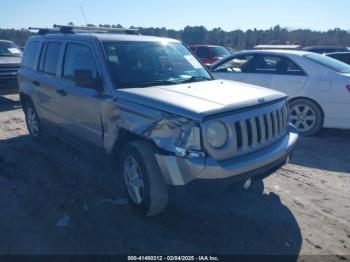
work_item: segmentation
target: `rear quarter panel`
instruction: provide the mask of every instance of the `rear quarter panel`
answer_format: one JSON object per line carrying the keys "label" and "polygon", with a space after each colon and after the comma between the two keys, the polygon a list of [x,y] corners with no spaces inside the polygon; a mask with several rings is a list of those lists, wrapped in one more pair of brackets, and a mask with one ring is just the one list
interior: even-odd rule
{"label": "rear quarter panel", "polygon": [[294,60],[308,73],[308,79],[303,89],[302,89],[291,96],[289,98],[302,97],[310,98],[319,104],[323,111],[324,115],[324,127],[331,128],[350,128],[350,114],[348,113],[350,109],[350,95],[345,86],[350,83],[350,77],[342,75],[334,71],[302,57],[296,59]]}

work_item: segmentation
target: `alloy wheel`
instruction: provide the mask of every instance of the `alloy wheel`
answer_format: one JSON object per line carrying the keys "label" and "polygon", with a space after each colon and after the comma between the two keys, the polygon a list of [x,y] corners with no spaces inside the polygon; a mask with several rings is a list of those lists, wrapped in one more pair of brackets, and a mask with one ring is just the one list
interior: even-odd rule
{"label": "alloy wheel", "polygon": [[312,108],[305,104],[296,104],[291,108],[290,113],[290,119],[292,124],[301,132],[307,132],[311,130],[315,125],[317,120],[316,115],[316,114]]}
{"label": "alloy wheel", "polygon": [[142,203],[144,196],[144,185],[142,173],[138,163],[137,162],[133,157],[129,156],[130,157],[127,157],[124,163],[124,177],[128,193],[131,199],[135,204],[139,205]]}
{"label": "alloy wheel", "polygon": [[36,114],[34,109],[32,107],[28,107],[26,116],[27,115],[26,119],[28,127],[29,130],[32,135],[36,137],[39,136],[40,129],[39,126],[39,122]]}

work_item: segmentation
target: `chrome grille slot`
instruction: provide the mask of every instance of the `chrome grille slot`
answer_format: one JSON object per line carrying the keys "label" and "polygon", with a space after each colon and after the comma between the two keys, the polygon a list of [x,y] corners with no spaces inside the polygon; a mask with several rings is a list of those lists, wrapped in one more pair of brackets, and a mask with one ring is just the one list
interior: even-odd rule
{"label": "chrome grille slot", "polygon": [[246,122],[245,120],[241,120],[240,122],[241,134],[242,144],[241,142],[242,146],[242,150],[244,150],[244,151],[248,149],[248,134]]}
{"label": "chrome grille slot", "polygon": [[263,116],[259,116],[259,120],[260,132],[260,137],[261,137],[259,142],[262,143],[264,143],[266,140],[266,126],[265,117]]}
{"label": "chrome grille slot", "polygon": [[266,115],[265,113],[265,118],[267,130],[267,140],[270,140],[272,138],[273,134],[273,127],[272,122],[271,113],[267,113]]}
{"label": "chrome grille slot", "polygon": [[256,118],[254,117],[255,118],[250,118],[249,123],[250,123],[251,131],[251,145],[252,147],[256,147],[258,142],[258,130],[256,122]]}
{"label": "chrome grille slot", "polygon": [[286,101],[279,101],[279,102],[255,109],[255,110],[236,113],[236,115],[233,111],[232,115],[227,115],[213,119],[208,120],[204,126],[209,125],[212,121],[216,121],[218,120],[226,124],[229,130],[229,138],[227,144],[222,148],[216,149],[209,146],[204,139],[204,144],[209,154],[217,160],[223,160],[238,156],[244,155],[255,151],[265,147],[275,142],[287,133],[288,123],[288,110]]}
{"label": "chrome grille slot", "polygon": [[273,127],[273,133],[272,140],[278,133],[278,123],[277,116],[275,111],[274,111],[270,114],[272,115]]}

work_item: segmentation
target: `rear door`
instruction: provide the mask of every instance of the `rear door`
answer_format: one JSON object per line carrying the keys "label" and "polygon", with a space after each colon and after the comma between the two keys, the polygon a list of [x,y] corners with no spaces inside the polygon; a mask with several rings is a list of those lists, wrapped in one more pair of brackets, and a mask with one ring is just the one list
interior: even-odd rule
{"label": "rear door", "polygon": [[274,65],[270,70],[268,74],[271,76],[270,88],[280,91],[286,94],[290,97],[292,97],[297,93],[302,90],[305,85],[308,78],[306,74],[303,69],[290,59],[283,56],[279,56],[264,56],[264,59],[267,60],[273,61]]}
{"label": "rear door", "polygon": [[57,92],[60,88],[60,79],[57,77],[58,67],[62,54],[63,48],[63,43],[59,41],[48,41],[43,44],[40,55],[39,63],[36,75],[37,76],[35,80],[33,80],[32,84],[36,92],[37,101],[37,105],[39,108],[39,113],[45,122],[50,126],[55,125],[56,128],[60,126],[65,122],[65,118],[61,109],[61,102],[60,97]]}
{"label": "rear door", "polygon": [[103,99],[103,95],[95,89],[83,86],[77,86],[74,80],[76,70],[90,70],[96,82],[100,75],[94,50],[92,45],[86,43],[76,42],[67,42],[65,48],[61,73],[61,88],[62,90],[60,94],[62,103],[62,109],[67,120],[67,125],[64,126],[65,132],[82,144],[102,147],[102,128],[100,111],[101,107],[101,102]]}

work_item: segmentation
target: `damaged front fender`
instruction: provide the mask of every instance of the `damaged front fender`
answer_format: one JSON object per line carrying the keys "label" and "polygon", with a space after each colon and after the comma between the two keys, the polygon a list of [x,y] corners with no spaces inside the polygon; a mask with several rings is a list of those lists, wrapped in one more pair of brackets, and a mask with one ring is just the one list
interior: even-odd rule
{"label": "damaged front fender", "polygon": [[191,150],[201,151],[200,129],[199,124],[194,121],[175,115],[171,114],[122,99],[116,101],[111,100],[106,102],[102,108],[102,119],[104,130],[104,146],[107,153],[111,153],[115,144],[120,137],[121,132],[125,130],[131,133],[153,142],[160,150],[175,154],[175,148],[178,146]]}

